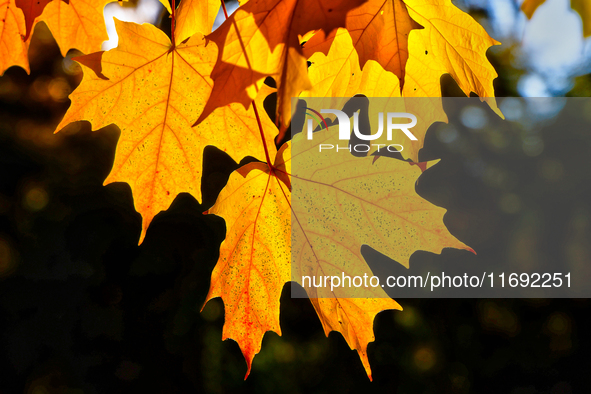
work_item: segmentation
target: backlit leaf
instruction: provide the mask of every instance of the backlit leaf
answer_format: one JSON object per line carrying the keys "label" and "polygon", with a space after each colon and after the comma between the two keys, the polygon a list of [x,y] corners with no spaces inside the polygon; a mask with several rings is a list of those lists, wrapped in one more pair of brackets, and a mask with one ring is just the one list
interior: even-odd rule
{"label": "backlit leaf", "polygon": [[[349,12],[346,21],[346,27],[352,39],[353,45],[359,57],[360,66],[362,69],[369,60],[375,60],[387,71],[394,73],[400,80],[404,80],[404,76],[408,54],[408,36],[411,30],[421,28],[416,22],[411,19],[402,0],[370,0]],[[319,48],[322,41],[332,42],[336,32],[332,32],[325,40],[322,30],[306,44],[327,54],[327,47]]]}
{"label": "backlit leaf", "polygon": [[487,48],[500,44],[490,37],[483,28],[469,15],[459,9],[449,0],[404,0],[411,17],[425,29],[413,30],[409,36],[409,45],[410,51],[403,90],[403,97],[441,97],[440,79],[443,74],[450,74],[468,97],[473,91],[483,100],[487,101],[493,110],[502,116],[495,103],[493,81],[498,75],[486,57]]}
{"label": "backlit leaf", "polygon": [[[280,297],[284,284],[290,280],[290,230],[291,214],[289,202],[290,191],[287,185],[270,171],[268,164],[255,162],[245,165],[231,175],[227,185],[221,192],[215,204],[208,212],[225,218],[226,224],[226,237],[220,248],[220,258],[212,274],[210,289],[205,302],[216,297],[222,297],[225,308],[225,321],[223,329],[223,339],[232,338],[238,343],[247,362],[246,378],[250,372],[253,358],[260,350],[263,337],[266,331],[273,331],[281,335],[279,321]],[[276,167],[289,173],[289,166],[284,165],[281,151],[277,158]]]}
{"label": "backlit leaf", "polygon": [[177,18],[175,32],[175,38],[178,44],[189,37],[197,33],[205,35],[209,34],[212,30],[215,19],[220,8],[220,0],[182,0],[176,12]]}
{"label": "backlit leaf", "polygon": [[[209,119],[197,128],[190,127],[198,117],[211,90],[212,82],[209,76],[218,50],[213,42],[206,45],[202,36],[194,36],[185,43],[172,48],[169,38],[161,31],[148,24],[141,25],[116,21],[120,46],[102,54],[102,77],[95,72],[85,72],[81,83],[71,96],[72,105],[57,128],[59,130],[71,122],[85,120],[91,123],[94,131],[115,122],[121,129],[121,136],[118,143],[113,168],[104,183],[127,182],[131,187],[136,208],[143,218],[141,242],[153,217],[162,210],[166,210],[179,193],[187,192],[201,200],[202,151],[206,145],[216,145],[238,160],[247,155],[265,157],[254,113],[248,113],[238,104],[218,109]],[[268,118],[262,118],[265,124],[272,124]],[[228,137],[240,134],[240,139]]]}
{"label": "backlit leaf", "polygon": [[210,37],[221,49],[212,77],[215,83],[211,99],[199,121],[203,119],[216,108],[232,102],[240,102],[247,108],[262,84],[264,77],[271,76],[276,80],[278,88],[278,97],[277,112],[280,125],[284,128],[289,124],[291,114],[290,103],[291,97],[297,97],[301,91],[311,87],[307,74],[307,65],[300,46],[300,37],[313,30],[323,29],[326,33],[345,25],[346,13],[366,0],[251,0],[234,12]]}
{"label": "backlit leaf", "polygon": [[26,34],[25,20],[22,11],[18,8],[13,0],[2,0],[0,3],[0,76],[3,75],[5,70],[14,65],[22,67],[29,73],[28,52],[29,42],[22,39]]}
{"label": "backlit leaf", "polygon": [[79,50],[84,53],[88,53],[100,51],[102,42],[108,40],[108,37],[105,26],[103,12],[104,6],[113,0],[71,0],[67,3],[62,0],[53,0],[46,5],[41,15],[37,21],[44,21],[48,26],[60,49],[62,56],[65,56],[70,49],[74,48]]}

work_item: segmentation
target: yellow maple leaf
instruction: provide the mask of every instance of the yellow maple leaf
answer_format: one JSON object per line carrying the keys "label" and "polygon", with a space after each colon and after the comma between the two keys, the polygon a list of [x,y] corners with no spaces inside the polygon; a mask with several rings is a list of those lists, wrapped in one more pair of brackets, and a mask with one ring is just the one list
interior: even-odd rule
{"label": "yellow maple leaf", "polygon": [[[404,80],[405,69],[408,56],[408,36],[411,30],[422,28],[416,22],[411,19],[402,0],[371,0],[348,12],[346,20],[346,28],[352,39],[353,46],[359,57],[360,69],[364,67],[369,60],[375,60],[387,71],[394,73],[400,80]],[[329,47],[336,34],[334,30],[326,39],[324,32],[320,31],[306,43],[306,47],[313,47],[315,51],[322,51],[326,56]]]}
{"label": "yellow maple leaf", "polygon": [[14,0],[2,0],[0,3],[0,77],[4,74],[5,70],[14,65],[20,66],[29,73],[28,52],[29,43],[24,41],[22,37],[26,35],[26,28],[24,16],[22,12],[16,5]]}
{"label": "yellow maple leaf", "polygon": [[[81,84],[71,95],[72,104],[57,128],[58,131],[73,121],[87,120],[95,131],[114,122],[121,128],[121,136],[118,142],[113,169],[104,183],[126,182],[131,186],[136,210],[143,216],[141,242],[152,219],[159,212],[167,209],[178,194],[184,191],[192,194],[197,200],[201,199],[202,152],[205,145],[214,145],[223,149],[237,161],[248,155],[264,157],[255,115],[237,104],[218,109],[208,120],[195,129],[190,126],[198,117],[211,91],[212,82],[209,76],[217,54],[215,43],[207,44],[202,36],[196,35],[184,43],[174,46],[163,32],[149,24],[140,25],[115,20],[119,38],[119,46],[102,54],[102,70],[86,69]],[[262,116],[263,125],[272,125],[268,117]],[[268,149],[273,152],[274,145],[270,143]],[[240,139],[231,136],[240,135]]]}
{"label": "yellow maple leaf", "polygon": [[429,127],[437,121],[447,122],[447,116],[443,110],[441,98],[401,98],[399,80],[397,76],[387,71],[375,61],[369,59],[362,71],[360,68],[357,53],[353,46],[351,37],[346,29],[339,29],[335,35],[327,55],[315,51],[315,46],[305,47],[305,51],[314,52],[310,58],[309,77],[312,83],[312,89],[302,92],[300,98],[313,97],[323,98],[323,108],[342,108],[351,96],[362,94],[368,97],[380,97],[380,99],[370,101],[369,116],[372,130],[378,130],[378,114],[386,109],[390,112],[411,112],[417,117],[418,123],[413,129],[413,134],[417,137],[416,141],[409,140],[402,133],[396,134],[392,140],[386,141],[386,132],[378,139],[372,142],[372,147],[368,154],[376,152],[376,144],[398,144],[403,146],[402,156],[415,162],[419,162],[418,153],[423,146],[426,133]]}
{"label": "yellow maple leaf", "polygon": [[486,52],[490,46],[501,44],[489,36],[482,26],[477,23],[470,15],[460,10],[449,0],[404,0],[411,18],[425,28],[411,31],[409,37],[410,54],[407,64],[403,96],[408,97],[438,97],[442,96],[440,81],[442,75],[450,74],[468,97],[473,92],[490,105],[493,110],[502,116],[496,105],[494,95],[493,80],[497,77],[497,73],[486,57]]}
{"label": "yellow maple leaf", "polygon": [[99,51],[103,41],[108,40],[108,37],[105,26],[103,12],[104,6],[113,0],[92,0],[88,1],[78,0],[71,0],[67,3],[61,0],[54,0],[46,5],[41,16],[37,18],[37,22],[44,21],[47,25],[58,45],[62,56],[65,56],[70,49],[74,48],[79,50],[84,53],[89,53]]}
{"label": "yellow maple leaf", "polygon": [[183,0],[176,11],[175,34],[175,40],[180,43],[189,37],[197,33],[200,33],[205,35],[209,34],[212,30],[214,22],[220,7],[220,0]]}
{"label": "yellow maple leaf", "polygon": [[[231,338],[237,341],[246,359],[249,373],[254,355],[260,351],[262,339],[267,330],[282,335],[279,323],[279,302],[282,288],[290,278],[304,285],[327,335],[332,331],[340,331],[351,348],[356,349],[371,380],[371,370],[367,355],[367,344],[374,340],[373,321],[378,312],[389,309],[401,309],[398,303],[388,297],[381,287],[356,290],[354,294],[305,286],[303,275],[340,275],[342,271],[351,276],[373,274],[361,254],[361,245],[380,242],[378,249],[408,267],[409,258],[417,249],[440,253],[445,246],[472,250],[453,237],[443,225],[444,209],[433,205],[416,194],[414,187],[421,170],[402,161],[387,159],[372,164],[372,158],[356,158],[347,154],[317,155],[318,142],[333,142],[336,138],[335,127],[315,133],[314,141],[304,141],[302,132],[281,148],[272,167],[265,163],[250,163],[231,175],[228,183],[209,212],[226,219],[227,236],[220,248],[220,258],[214,270],[206,302],[215,297],[221,297],[225,306],[224,339]],[[292,195],[290,187],[298,182],[297,192]],[[292,168],[296,157],[298,169]]]}
{"label": "yellow maple leaf", "polygon": [[[380,64],[372,60],[367,61],[362,73],[357,52],[354,48],[350,34],[346,29],[340,28],[333,37],[328,54],[318,50],[313,39],[304,44],[305,54],[312,54],[308,59],[311,63],[308,74],[311,82],[311,88],[302,92],[300,97],[315,97],[348,98],[358,94],[363,94],[369,97],[400,97],[400,87],[398,77],[384,69]],[[324,45],[324,42],[319,42],[318,45]],[[338,105],[335,101],[334,105]]]}
{"label": "yellow maple leaf", "polygon": [[[415,185],[422,169],[403,161],[387,158],[375,162],[371,157],[357,158],[347,152],[318,153],[318,144],[338,144],[338,131],[335,125],[315,133],[312,140],[306,140],[304,133],[296,134],[292,140],[292,186],[294,191],[291,196],[292,218],[292,279],[301,284],[308,294],[321,320],[326,334],[333,330],[341,332],[351,348],[357,350],[368,375],[371,380],[371,371],[367,355],[367,344],[374,340],[372,325],[376,313],[388,309],[401,309],[399,305],[388,297],[382,287],[338,288],[319,288],[303,280],[304,276],[310,277],[373,276],[372,272],[361,253],[361,245],[367,244],[408,268],[410,256],[419,249],[438,254],[445,248],[471,249],[451,235],[442,222],[446,210],[427,201],[416,193]],[[424,163],[426,168],[435,163]]]}
{"label": "yellow maple leaf", "polygon": [[209,36],[221,48],[218,60],[212,76],[215,82],[214,90],[205,110],[198,123],[216,108],[232,102],[239,102],[248,108],[267,75],[276,79],[278,89],[277,112],[279,123],[284,130],[289,124],[291,114],[290,101],[292,97],[297,97],[301,91],[311,87],[307,74],[306,60],[302,53],[299,38],[312,30],[322,29],[328,33],[332,30],[344,25],[347,11],[367,0],[262,0],[250,1],[243,5]]}
{"label": "yellow maple leaf", "polygon": [[[238,344],[247,362],[246,379],[250,372],[253,358],[260,350],[264,334],[269,330],[281,335],[281,329],[279,324],[280,298],[283,287],[291,278],[290,263],[291,241],[291,218],[289,181],[286,175],[290,173],[289,144],[285,144],[277,155],[273,174],[266,163],[249,163],[233,173],[209,213],[218,215],[226,219],[227,235],[220,248],[220,258],[212,274],[211,284],[206,303],[212,298],[221,297],[225,307],[225,321],[223,329],[223,339],[233,338]],[[333,299],[312,299],[327,336],[332,330],[341,332],[352,349],[357,349],[371,379],[371,374],[367,357],[367,344],[374,340],[373,329],[373,319],[378,312],[387,309],[401,309],[397,303],[389,298],[379,299]]]}
{"label": "yellow maple leaf", "polygon": [[[209,293],[206,298],[206,302],[215,297],[222,297],[225,307],[225,321],[223,329],[223,339],[232,338],[238,343],[247,363],[246,379],[250,372],[253,358],[260,350],[263,337],[266,331],[273,331],[281,335],[279,320],[280,298],[284,284],[290,280],[290,261],[291,213],[289,203],[289,187],[275,173],[271,173],[267,163],[256,162],[245,165],[231,175],[226,186],[220,193],[214,206],[208,212],[223,217],[226,222],[226,238],[220,246],[220,258],[213,271]],[[284,148],[276,157],[275,167],[288,173],[289,169],[283,160]]]}

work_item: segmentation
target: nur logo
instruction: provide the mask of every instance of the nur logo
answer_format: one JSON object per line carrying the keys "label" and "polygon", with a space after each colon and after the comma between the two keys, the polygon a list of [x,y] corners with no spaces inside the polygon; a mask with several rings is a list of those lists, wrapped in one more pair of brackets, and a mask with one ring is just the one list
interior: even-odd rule
{"label": "nur logo", "polygon": [[[306,115],[308,115],[313,119],[307,119],[307,140],[313,140],[314,120],[323,128],[328,128],[327,123],[322,114],[335,114],[338,120],[339,134],[339,140],[349,140],[351,135],[351,124],[349,116],[343,111],[331,109],[321,109],[320,113],[310,108],[306,107]],[[408,113],[386,112],[386,137],[388,141],[392,141],[393,132],[400,129],[411,141],[417,141],[417,138],[409,130],[417,124],[417,119],[415,115]],[[378,130],[373,134],[366,135],[361,133],[359,129],[359,112],[353,113],[353,132],[358,139],[365,141],[372,141],[381,137],[384,131],[384,112],[378,113]],[[378,153],[381,147],[387,147],[388,151],[393,152],[400,152],[404,149],[401,145],[397,144],[388,145],[384,144],[370,144],[377,147]],[[353,145],[353,150],[357,152],[368,152],[370,149],[370,145],[364,144]],[[319,144],[319,151],[333,149],[335,148],[333,144]],[[337,144],[336,151],[343,150],[351,150],[350,146],[340,148]],[[411,122],[401,123],[395,123],[394,120],[407,119]],[[394,151],[391,147],[400,147]]]}

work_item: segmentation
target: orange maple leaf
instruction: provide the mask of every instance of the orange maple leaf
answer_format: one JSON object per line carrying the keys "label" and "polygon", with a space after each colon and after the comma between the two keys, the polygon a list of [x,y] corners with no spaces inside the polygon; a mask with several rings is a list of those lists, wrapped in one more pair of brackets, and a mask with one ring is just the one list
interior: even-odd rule
{"label": "orange maple leaf", "polygon": [[[237,104],[220,108],[195,129],[190,126],[198,117],[211,91],[212,82],[209,76],[217,54],[217,48],[214,43],[207,44],[200,34],[179,45],[173,46],[169,38],[160,30],[149,24],[140,25],[115,20],[119,38],[119,46],[98,56],[85,57],[80,60],[84,66],[94,65],[95,69],[86,69],[81,83],[71,96],[72,104],[57,128],[58,131],[73,121],[87,120],[92,124],[93,131],[114,123],[122,129],[112,170],[104,184],[123,181],[131,185],[136,209],[143,217],[141,242],[153,217],[162,210],[166,210],[179,193],[186,192],[201,200],[202,151],[206,145],[214,145],[223,149],[237,161],[248,155],[264,157],[256,117]],[[96,69],[97,57],[101,57],[102,69]],[[264,125],[273,125],[266,115],[262,120]],[[270,92],[263,89],[260,99]],[[273,152],[274,144],[267,148]],[[239,134],[242,139],[232,138]]]}
{"label": "orange maple leaf", "polygon": [[20,66],[29,74],[28,50],[32,33],[36,24],[40,22],[45,22],[59,46],[62,56],[66,55],[69,50],[74,48],[86,53],[100,51],[102,42],[108,39],[104,22],[103,11],[105,5],[114,0],[70,0],[68,2],[61,0],[5,0],[0,6],[0,15],[4,14],[0,20],[0,76],[8,68],[12,66]]}
{"label": "orange maple leaf", "polygon": [[220,193],[209,213],[223,217],[226,221],[227,235],[220,247],[220,258],[212,274],[210,290],[206,298],[206,303],[214,297],[222,297],[225,307],[225,321],[223,329],[223,339],[232,338],[238,343],[247,363],[246,379],[250,372],[253,358],[260,350],[263,337],[266,331],[273,331],[280,335],[279,315],[280,297],[284,284],[290,280],[290,260],[291,214],[289,202],[289,188],[285,178],[281,174],[289,171],[289,165],[283,159],[286,146],[277,154],[274,173],[266,163],[255,162],[245,165],[231,175],[226,186]]}
{"label": "orange maple leaf", "polygon": [[[387,71],[394,73],[403,82],[408,55],[408,36],[411,30],[422,28],[419,24],[410,18],[404,2],[400,0],[370,0],[349,12],[346,19],[346,28],[351,37],[354,50],[359,59],[359,65],[362,70],[369,60],[375,60]],[[326,39],[323,31],[320,31],[305,44],[304,52],[308,58],[312,51],[327,54],[337,31],[333,31]]]}
{"label": "orange maple leaf", "polygon": [[[214,270],[206,302],[215,297],[221,297],[226,309],[223,339],[231,338],[237,341],[246,359],[248,377],[255,354],[260,351],[262,339],[267,330],[282,335],[279,323],[279,301],[283,285],[291,279],[305,286],[302,276],[358,275],[373,274],[361,254],[361,245],[380,242],[380,250],[407,267],[410,256],[418,249],[439,253],[445,246],[472,250],[453,237],[443,225],[444,209],[433,205],[416,194],[414,187],[422,169],[399,160],[386,159],[374,164],[371,157],[359,158],[344,154],[317,155],[317,143],[335,142],[336,134],[334,127],[315,133],[314,141],[304,141],[302,132],[281,148],[272,167],[265,163],[250,163],[231,175],[228,183],[209,212],[224,217],[227,225],[227,236],[220,248],[220,258]],[[304,286],[327,334],[331,331],[340,331],[351,348],[357,350],[368,375],[371,380],[371,370],[367,355],[367,344],[374,340],[373,323],[376,314],[385,309],[401,309],[397,303],[388,297],[381,287],[346,293]],[[298,185],[296,194],[291,193],[291,184]]]}
{"label": "orange maple leaf", "polygon": [[2,0],[0,3],[0,76],[4,74],[5,70],[14,65],[20,66],[29,73],[28,52],[29,43],[22,40],[26,33],[25,19],[21,11],[16,5],[14,0]]}
{"label": "orange maple leaf", "polygon": [[71,0],[67,3],[62,0],[53,0],[46,5],[41,15],[36,19],[36,23],[42,21],[46,23],[57,43],[60,49],[62,56],[65,56],[70,49],[74,48],[79,50],[84,53],[89,53],[99,51],[103,41],[108,40],[103,13],[104,6],[114,0],[92,0],[88,1],[76,0]]}
{"label": "orange maple leaf", "polygon": [[20,8],[24,15],[26,27],[26,33],[23,37],[24,41],[28,40],[33,30],[33,28],[37,18],[41,15],[46,5],[53,0],[16,0],[15,2],[16,6]]}
{"label": "orange maple leaf", "polygon": [[267,75],[276,79],[278,90],[277,110],[278,122],[283,130],[288,126],[291,115],[290,101],[292,97],[297,97],[301,91],[311,87],[307,74],[307,65],[300,46],[300,37],[313,30],[323,29],[326,33],[344,25],[347,12],[367,0],[251,0],[242,6],[208,37],[221,48],[215,68],[211,75],[214,80],[214,89],[211,97],[198,122],[202,121],[216,108],[236,101],[248,108]]}

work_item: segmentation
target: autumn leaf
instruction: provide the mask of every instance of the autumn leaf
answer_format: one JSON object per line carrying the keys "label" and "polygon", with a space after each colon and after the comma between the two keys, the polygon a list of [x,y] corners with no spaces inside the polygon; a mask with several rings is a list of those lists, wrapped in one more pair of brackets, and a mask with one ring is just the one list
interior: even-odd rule
{"label": "autumn leaf", "polygon": [[[348,12],[346,20],[346,28],[352,39],[353,46],[359,58],[360,68],[364,67],[369,60],[375,60],[387,71],[394,73],[403,82],[408,55],[408,36],[411,30],[422,28],[416,22],[411,19],[405,5],[402,0],[371,0]],[[324,32],[320,31],[305,45],[323,53],[328,54],[328,48],[334,39],[336,33],[334,30],[326,39]]]}
{"label": "autumn leaf", "polygon": [[[281,335],[281,329],[279,324],[280,298],[283,287],[291,278],[290,263],[291,241],[291,230],[290,190],[286,177],[290,170],[289,158],[286,162],[283,157],[289,157],[289,145],[285,144],[278,154],[272,172],[266,163],[249,163],[233,173],[209,213],[218,215],[226,219],[227,235],[220,248],[220,258],[212,274],[211,284],[206,303],[212,298],[221,297],[225,307],[225,321],[223,329],[223,340],[230,338],[237,342],[247,362],[246,379],[250,372],[253,358],[260,350],[263,337],[268,330]],[[333,299],[312,299],[327,336],[333,330],[342,333],[352,349],[357,349],[371,379],[371,374],[367,357],[367,344],[374,340],[373,329],[373,319],[378,312],[387,309],[401,309],[397,303],[389,298],[379,299]]]}
{"label": "autumn leaf", "polygon": [[193,35],[199,33],[205,35],[209,34],[212,30],[215,19],[220,8],[220,0],[182,0],[176,12],[176,17],[175,38],[177,42],[181,42]]}
{"label": "autumn leaf", "polygon": [[[351,37],[347,30],[340,28],[336,33],[332,40],[329,52],[325,55],[315,47],[313,39],[304,45],[304,53],[313,53],[308,59],[311,63],[308,74],[312,87],[302,92],[300,97],[314,97],[349,98],[357,94],[362,94],[368,97],[400,97],[400,89],[399,78],[392,73],[387,71],[375,61],[371,60],[367,62],[362,73],[359,63],[359,58],[353,45]],[[335,102],[335,107],[343,106]]]}
{"label": "autumn leaf", "polygon": [[[446,209],[435,206],[416,193],[415,185],[422,172],[420,168],[400,160],[388,158],[376,161],[371,157],[356,157],[346,152],[318,152],[319,144],[338,145],[338,125],[314,133],[311,140],[306,139],[305,133],[297,133],[292,140],[292,183],[294,190],[292,197],[292,208],[301,226],[301,233],[294,231],[293,239],[300,243],[309,243],[317,257],[311,257],[304,246],[298,246],[295,259],[301,262],[302,267],[308,267],[307,260],[315,270],[319,264],[311,260],[332,261],[358,261],[357,267],[366,265],[359,249],[362,244],[374,245],[376,249],[408,268],[410,256],[419,249],[439,254],[443,248],[450,247],[467,250],[471,249],[451,235],[442,222]],[[314,249],[314,242],[320,238],[339,241],[327,256],[318,257],[318,248]],[[313,240],[303,235],[309,231],[315,235]],[[428,162],[426,168],[430,167],[436,162]]]}
{"label": "autumn leaf", "polygon": [[214,109],[232,102],[239,102],[247,109],[267,75],[276,79],[278,89],[277,112],[279,123],[283,129],[288,126],[291,114],[290,101],[292,97],[297,97],[301,91],[311,87],[307,74],[307,65],[300,46],[300,37],[311,31],[321,29],[328,33],[336,28],[344,26],[347,12],[367,0],[251,0],[242,6],[208,37],[221,48],[215,68],[211,75],[214,80],[214,91],[198,123],[206,118]]}
{"label": "autumn leaf", "polygon": [[[234,172],[209,213],[219,215],[226,220],[227,236],[220,248],[220,258],[214,270],[206,302],[215,297],[221,297],[226,309],[223,339],[231,338],[237,341],[246,359],[249,374],[254,356],[260,351],[262,339],[267,330],[282,335],[279,323],[279,300],[283,286],[290,278],[304,285],[327,335],[332,331],[340,331],[351,348],[357,350],[371,380],[371,370],[367,354],[367,344],[374,340],[373,323],[376,314],[387,309],[402,309],[381,288],[359,289],[347,296],[327,288],[321,290],[304,284],[301,276],[351,275],[372,274],[361,253],[361,245],[380,243],[377,249],[408,267],[410,257],[417,249],[440,253],[445,246],[471,250],[448,232],[443,223],[445,211],[420,197],[413,189],[422,169],[399,160],[387,159],[374,163],[372,157],[360,158],[345,154],[317,155],[317,143],[334,142],[338,133],[334,126],[314,134],[314,141],[306,141],[301,132],[282,147],[272,167],[265,163],[251,163]],[[298,190],[292,194],[289,185]]]}
{"label": "autumn leaf", "polygon": [[17,8],[14,0],[2,0],[0,3],[0,76],[4,74],[5,70],[14,65],[20,66],[29,73],[28,52],[29,42],[23,41],[22,37],[26,35],[26,27],[24,17],[20,9]]}
{"label": "autumn leaf", "polygon": [[325,335],[328,336],[331,331],[336,331],[342,334],[350,348],[357,351],[370,381],[374,380],[369,362],[367,351],[367,345],[375,340],[373,325],[375,317],[378,313],[387,310],[398,310],[402,311],[402,308],[397,302],[390,298],[311,298],[312,304],[322,324]]}
{"label": "autumn leaf", "polygon": [[[355,157],[347,152],[318,153],[318,144],[339,144],[337,125],[313,133],[313,140],[308,140],[302,132],[292,138],[292,189],[291,204],[293,213],[292,232],[292,278],[305,288],[320,318],[326,333],[335,330],[342,333],[350,347],[358,351],[367,373],[371,379],[371,371],[367,357],[367,344],[374,340],[372,327],[375,314],[386,309],[400,309],[399,305],[388,297],[381,287],[341,288],[337,290],[318,288],[304,282],[301,277],[350,276],[373,275],[361,252],[361,246],[367,244],[408,268],[410,257],[417,249],[439,254],[446,247],[473,251],[449,233],[442,220],[446,210],[436,206],[419,196],[415,190],[416,181],[422,173],[421,168],[400,160],[385,158],[374,162],[372,157]],[[436,163],[432,162],[422,166],[426,169]]]}
{"label": "autumn leaf", "polygon": [[486,52],[490,46],[501,44],[489,36],[484,29],[469,15],[459,9],[449,0],[404,0],[411,18],[425,28],[411,31],[409,38],[410,51],[406,71],[405,84],[403,88],[403,97],[442,97],[440,81],[442,75],[450,74],[468,97],[473,92],[490,105],[493,110],[502,116],[496,105],[494,94],[493,81],[498,75],[486,57]]}
{"label": "autumn leaf", "polygon": [[[439,101],[429,103],[423,112],[406,99],[441,96],[440,77],[449,72],[467,94],[476,93],[496,109],[492,82],[497,75],[485,57],[489,46],[498,44],[469,16],[453,6],[450,0],[332,0],[252,0],[245,3],[219,28],[209,36],[219,4],[212,0],[183,0],[177,10],[173,1],[160,0],[171,14],[172,40],[156,27],[115,21],[120,46],[107,52],[96,52],[106,37],[101,13],[108,0],[68,0],[34,4],[29,0],[17,0],[25,13],[8,3],[1,37],[3,70],[13,64],[26,64],[27,38],[37,22],[46,21],[64,55],[71,47],[90,54],[75,59],[84,67],[83,80],[70,97],[73,102],[56,130],[76,121],[90,121],[93,131],[114,123],[121,129],[112,170],[104,183],[125,182],[130,185],[136,209],[142,216],[141,243],[154,216],[167,209],[178,194],[186,191],[200,201],[204,146],[214,145],[238,161],[249,155],[267,162],[251,162],[233,173],[209,213],[225,218],[227,229],[206,301],[221,296],[225,306],[224,338],[236,339],[247,361],[247,376],[267,330],[282,335],[279,323],[280,297],[284,284],[293,279],[300,283],[303,274],[331,275],[335,270],[334,262],[347,261],[344,271],[353,275],[372,272],[361,254],[361,246],[367,243],[407,267],[411,256],[417,249],[438,253],[445,247],[472,250],[450,234],[443,223],[444,210],[421,198],[414,189],[418,178],[432,163],[417,163],[427,128],[437,120],[447,120]],[[273,141],[285,131],[291,120],[291,98],[301,94],[303,98],[323,96],[336,109],[353,95],[386,96],[383,106],[400,105],[400,112],[415,112],[420,123],[414,131],[420,139],[410,143],[406,140],[403,155],[419,165],[388,158],[376,161],[374,157],[356,158],[350,155],[314,155],[316,144],[336,136],[334,127],[315,133],[314,144],[298,134],[278,151]],[[373,321],[379,311],[402,308],[380,288],[362,289],[364,298],[304,286],[326,332],[338,331],[358,353],[370,380],[372,376],[367,353],[368,343],[374,340]],[[262,82],[269,75],[277,81],[277,127],[262,109],[264,100],[273,90]],[[383,108],[374,103],[367,108],[370,119]],[[325,214],[339,219],[325,221]]]}
{"label": "autumn leaf", "polygon": [[524,12],[528,19],[531,19],[533,15],[539,6],[541,6],[547,0],[524,0],[522,4],[521,5],[521,10]]}
{"label": "autumn leaf", "polygon": [[[280,297],[284,284],[290,280],[290,262],[291,212],[289,202],[290,190],[281,172],[271,172],[267,163],[253,162],[242,167],[231,175],[226,186],[220,193],[209,213],[223,217],[226,222],[226,238],[220,246],[220,258],[213,271],[209,293],[206,298],[206,303],[214,297],[222,297],[225,308],[225,321],[223,329],[223,339],[232,338],[238,343],[247,363],[246,379],[250,372],[253,358],[260,350],[263,337],[266,331],[273,331],[281,335],[279,321]],[[286,164],[283,158],[285,153],[285,145],[275,158],[275,168],[285,173],[289,173],[289,160]]]}
{"label": "autumn leaf", "polygon": [[104,21],[103,10],[106,5],[114,0],[66,0],[17,0],[16,4],[23,11],[26,22],[26,33],[23,37],[28,40],[34,28],[35,24],[42,21],[46,23],[57,43],[63,57],[72,47],[84,53],[100,51],[102,42],[108,39]]}
{"label": "autumn leaf", "polygon": [[37,18],[41,15],[46,5],[52,1],[50,0],[16,0],[15,2],[16,6],[20,8],[24,15],[26,27],[26,34],[22,36],[24,41],[28,40],[33,30],[33,27]]}
{"label": "autumn leaf", "polygon": [[[372,147],[368,154],[375,152],[377,144],[399,144],[404,146],[402,156],[415,162],[419,161],[418,152],[423,146],[426,133],[429,127],[437,121],[447,122],[447,117],[442,106],[441,98],[402,98],[400,92],[399,78],[391,72],[386,71],[380,64],[372,60],[368,61],[361,71],[356,52],[352,45],[352,39],[346,29],[339,29],[335,36],[327,56],[320,52],[315,52],[310,58],[309,76],[313,85],[312,89],[302,92],[301,98],[313,97],[322,98],[323,108],[342,108],[350,97],[360,94],[370,97],[380,97],[380,99],[371,101],[369,116],[372,130],[378,130],[378,113],[385,110],[404,113],[409,112],[414,114],[418,120],[418,124],[412,130],[418,141],[409,141],[407,137],[401,133],[396,134],[392,140],[386,140],[386,133],[380,138],[372,142]],[[313,51],[315,47],[307,49],[307,42],[304,51]]]}
{"label": "autumn leaf", "polygon": [[39,19],[47,24],[60,49],[62,56],[65,56],[70,49],[74,48],[79,50],[84,53],[89,53],[97,51],[101,49],[102,42],[108,40],[104,21],[103,10],[106,4],[112,2],[112,0],[92,0],[87,2],[80,0],[71,0],[67,3],[61,0],[52,0],[45,8]]}
{"label": "autumn leaf", "polygon": [[571,0],[571,5],[572,9],[576,11],[580,16],[582,20],[583,26],[583,34],[585,38],[590,37],[591,35],[591,5],[588,0]]}
{"label": "autumn leaf", "polygon": [[[321,108],[342,108],[351,97],[360,94],[370,97],[400,97],[400,89],[399,80],[394,74],[383,69],[383,67],[373,60],[367,62],[362,73],[357,52],[353,46],[351,37],[346,29],[339,28],[331,40],[308,41],[304,46],[304,54],[308,56],[310,64],[308,75],[312,84],[311,89],[302,92],[299,97],[303,99],[311,97],[321,98],[322,106],[316,101]],[[326,56],[323,49],[318,49],[330,43],[330,48]]]}
{"label": "autumn leaf", "polygon": [[[71,122],[88,120],[94,131],[113,123],[120,127],[121,135],[117,147],[113,169],[104,183],[127,182],[131,186],[136,210],[143,216],[141,242],[152,219],[159,212],[167,209],[178,194],[184,192],[192,194],[197,200],[201,199],[202,152],[205,145],[214,145],[223,149],[237,161],[246,155],[265,157],[255,116],[237,104],[218,109],[209,119],[197,128],[190,127],[198,117],[211,91],[212,82],[209,76],[217,54],[215,43],[207,44],[201,35],[192,36],[187,42],[173,47],[168,36],[150,24],[139,25],[115,20],[119,38],[119,46],[102,54],[101,71],[86,69],[81,83],[71,96],[72,105],[56,129],[60,130]],[[273,125],[267,116],[262,118],[263,125]],[[94,57],[92,63],[82,59],[81,64],[97,64]],[[240,139],[230,136],[241,135]],[[274,150],[271,143],[268,149]]]}

